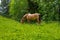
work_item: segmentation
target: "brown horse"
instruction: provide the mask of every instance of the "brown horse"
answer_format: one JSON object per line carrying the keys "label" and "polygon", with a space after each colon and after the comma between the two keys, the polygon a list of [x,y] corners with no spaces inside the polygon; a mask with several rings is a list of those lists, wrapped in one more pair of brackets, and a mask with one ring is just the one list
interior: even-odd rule
{"label": "brown horse", "polygon": [[30,21],[31,20],[37,20],[38,23],[40,23],[41,19],[40,15],[41,16],[39,13],[36,13],[32,14],[28,13],[24,15],[21,20],[21,24],[22,22],[23,24],[26,19],[29,23]]}

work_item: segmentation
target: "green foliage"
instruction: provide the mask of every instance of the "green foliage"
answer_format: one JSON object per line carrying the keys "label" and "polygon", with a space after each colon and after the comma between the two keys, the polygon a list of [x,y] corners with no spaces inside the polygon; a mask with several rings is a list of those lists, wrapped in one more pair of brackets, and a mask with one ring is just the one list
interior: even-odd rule
{"label": "green foliage", "polygon": [[[58,8],[59,4],[58,6],[58,0],[32,0],[30,1],[37,2],[39,6],[39,8],[38,9],[40,14],[43,15],[42,18],[43,20],[48,21],[53,21],[51,20],[55,21],[58,21],[59,19],[58,15],[58,11],[59,7]],[[32,9],[31,11],[33,11]]]}
{"label": "green foliage", "polygon": [[11,17],[12,15],[12,18],[16,20],[16,19],[19,20],[20,20],[20,18],[27,10],[28,5],[26,4],[28,4],[27,1],[28,0],[11,0],[10,7],[10,12],[9,10]]}
{"label": "green foliage", "polygon": [[53,20],[58,20],[58,0],[49,0],[51,1],[47,0],[40,0],[39,3],[40,8],[38,9],[40,9],[39,12],[44,16],[42,17],[43,19],[44,20],[48,21]]}
{"label": "green foliage", "polygon": [[[59,7],[58,3],[60,2],[59,0],[31,0],[29,1],[37,2],[39,7],[38,8],[39,13],[42,15],[43,15],[42,18],[42,20],[47,21],[53,21],[51,20],[55,21],[58,21],[59,19],[58,15],[59,17],[58,11]],[[12,15],[12,18],[16,20],[20,20],[23,15],[27,12],[28,12],[27,8],[28,10],[29,6],[27,6],[31,4],[28,4],[28,0],[11,0],[10,7],[10,12],[9,10],[11,17]],[[31,10],[31,12],[35,11],[36,10]]]}
{"label": "green foliage", "polygon": [[4,17],[0,16],[0,40],[60,40],[60,24],[59,26],[58,22],[54,22],[48,23],[43,22],[39,25],[35,24],[28,24],[26,23],[22,24],[18,22]]}

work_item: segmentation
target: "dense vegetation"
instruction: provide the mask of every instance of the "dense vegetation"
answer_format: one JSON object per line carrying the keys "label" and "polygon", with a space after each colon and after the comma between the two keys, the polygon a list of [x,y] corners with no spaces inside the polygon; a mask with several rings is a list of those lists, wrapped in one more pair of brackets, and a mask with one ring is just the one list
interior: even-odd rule
{"label": "dense vegetation", "polygon": [[[6,15],[2,16],[0,14],[0,40],[60,40],[60,26],[59,19],[60,21],[59,17],[60,15],[59,14],[60,6],[59,8],[60,0],[11,0],[10,4],[9,5],[9,13],[10,14],[6,13],[8,15],[4,16]],[[45,20],[40,22],[42,23],[41,24],[31,23],[32,24],[25,22],[27,23],[22,24],[21,25],[20,20],[25,13],[29,13],[27,12],[33,13],[37,12],[41,14],[41,16],[42,20]],[[10,19],[7,17],[12,17]],[[4,2],[5,2],[5,1],[4,0]],[[13,21],[13,19],[14,19],[14,20]],[[17,20],[17,21],[16,22],[16,20]],[[18,23],[18,21],[19,21],[19,22]],[[49,22],[48,23],[48,21],[49,21]]]}
{"label": "dense vegetation", "polygon": [[11,14],[9,14],[13,19],[18,20],[20,20],[23,15],[28,12],[32,13],[37,12],[41,14],[42,16],[42,20],[47,21],[53,21],[51,20],[56,21],[60,20],[59,19],[59,6],[60,0],[11,0],[11,3],[8,5],[10,5],[10,9],[9,13]]}
{"label": "dense vegetation", "polygon": [[9,12],[13,19],[21,20],[19,19],[23,16],[24,12],[28,11],[26,10],[28,5],[27,0],[11,0],[10,7],[10,11]]}
{"label": "dense vegetation", "polygon": [[0,16],[0,40],[60,40],[60,24],[59,26],[58,22],[54,22],[48,23],[43,22],[39,25],[35,24],[36,23],[32,24],[27,24],[29,23],[21,24],[21,23],[14,20],[11,20],[11,19]]}

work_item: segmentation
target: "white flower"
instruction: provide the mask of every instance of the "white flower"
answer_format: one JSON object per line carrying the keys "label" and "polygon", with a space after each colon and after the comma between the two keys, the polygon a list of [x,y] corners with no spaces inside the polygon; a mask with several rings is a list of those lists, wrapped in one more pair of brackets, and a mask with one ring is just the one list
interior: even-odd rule
{"label": "white flower", "polygon": [[1,4],[1,0],[0,1],[0,6]]}

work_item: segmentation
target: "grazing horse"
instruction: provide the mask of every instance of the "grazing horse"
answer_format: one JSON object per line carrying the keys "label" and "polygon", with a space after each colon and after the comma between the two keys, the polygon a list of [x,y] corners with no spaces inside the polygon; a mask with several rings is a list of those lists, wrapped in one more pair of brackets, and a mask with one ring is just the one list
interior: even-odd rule
{"label": "grazing horse", "polygon": [[22,22],[23,24],[26,19],[29,23],[31,20],[37,20],[38,23],[40,23],[41,19],[41,15],[39,13],[35,13],[31,14],[32,13],[28,13],[24,15],[21,20],[21,24]]}

